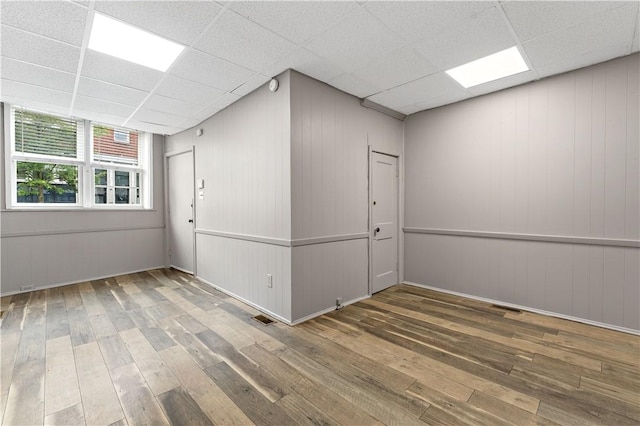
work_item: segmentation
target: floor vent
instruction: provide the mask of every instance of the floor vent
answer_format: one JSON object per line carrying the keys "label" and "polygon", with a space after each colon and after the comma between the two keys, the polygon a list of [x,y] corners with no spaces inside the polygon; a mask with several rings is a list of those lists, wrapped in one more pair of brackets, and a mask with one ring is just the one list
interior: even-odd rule
{"label": "floor vent", "polygon": [[275,322],[263,315],[256,315],[258,316],[254,316],[253,319],[265,325],[269,325]]}
{"label": "floor vent", "polygon": [[519,313],[521,313],[521,310],[519,309],[505,306],[493,304],[492,307],[509,311]]}

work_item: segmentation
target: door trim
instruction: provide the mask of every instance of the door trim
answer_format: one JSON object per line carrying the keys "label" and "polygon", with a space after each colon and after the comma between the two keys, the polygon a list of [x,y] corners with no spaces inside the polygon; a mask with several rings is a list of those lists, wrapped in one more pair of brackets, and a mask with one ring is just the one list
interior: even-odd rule
{"label": "door trim", "polygon": [[191,181],[192,187],[192,213],[193,219],[192,230],[193,252],[193,276],[197,278],[197,252],[195,231],[197,226],[196,221],[196,199],[195,170],[195,145],[191,147],[179,150],[169,151],[164,154],[164,200],[165,228],[164,236],[165,250],[164,263],[167,268],[171,267],[169,252],[170,248],[169,229],[169,174],[168,172],[169,158],[183,154],[191,153],[192,169],[193,173]]}
{"label": "door trim", "polygon": [[400,168],[401,166],[400,155],[392,154],[377,150],[368,145],[368,227],[368,248],[369,266],[368,289],[368,294],[370,297],[373,293],[373,245],[374,239],[372,233],[372,216],[373,212],[372,207],[372,195],[373,188],[372,183],[373,161],[373,153],[386,155],[397,159],[397,174],[398,172],[397,187],[398,194],[397,203],[397,222],[396,220],[397,234],[396,242],[397,246],[396,255],[397,272],[398,280],[401,278],[400,269],[400,234],[402,229],[400,225],[401,221],[400,215],[401,211],[400,206],[400,191],[401,187],[400,178]]}

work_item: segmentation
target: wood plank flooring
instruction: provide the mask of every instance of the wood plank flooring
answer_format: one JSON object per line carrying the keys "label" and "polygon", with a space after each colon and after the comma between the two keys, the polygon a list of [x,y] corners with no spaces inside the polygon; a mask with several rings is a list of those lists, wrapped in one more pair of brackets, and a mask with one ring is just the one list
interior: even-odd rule
{"label": "wood plank flooring", "polygon": [[485,425],[563,424],[640,425],[640,337],[526,312],[516,312],[467,299],[404,285],[395,286],[365,300],[294,327],[276,323],[266,326],[250,319],[259,312],[178,271],[163,269],[2,298],[0,401],[1,424],[13,425],[48,424],[118,424],[333,425],[414,424]]}

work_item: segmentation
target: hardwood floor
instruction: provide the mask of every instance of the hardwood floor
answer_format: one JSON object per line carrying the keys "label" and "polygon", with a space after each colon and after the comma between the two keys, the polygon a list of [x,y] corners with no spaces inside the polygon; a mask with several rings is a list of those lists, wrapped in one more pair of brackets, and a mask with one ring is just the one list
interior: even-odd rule
{"label": "hardwood floor", "polygon": [[294,327],[276,323],[266,326],[250,318],[259,312],[173,269],[153,271],[2,298],[0,404],[2,424],[255,424],[259,425],[467,424],[600,424],[609,425],[640,424],[640,337],[525,312],[515,312],[479,302],[400,284],[361,302]]}

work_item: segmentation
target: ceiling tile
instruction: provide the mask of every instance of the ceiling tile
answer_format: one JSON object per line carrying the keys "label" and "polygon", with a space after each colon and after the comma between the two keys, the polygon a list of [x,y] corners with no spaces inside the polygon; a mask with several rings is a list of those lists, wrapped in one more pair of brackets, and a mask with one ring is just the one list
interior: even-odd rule
{"label": "ceiling tile", "polygon": [[1,1],[0,6],[0,23],[20,28],[24,30],[77,46],[81,46],[84,34],[85,24],[87,16],[87,9],[77,4],[65,1]]}
{"label": "ceiling tile", "polygon": [[96,10],[151,32],[186,45],[191,45],[222,9],[219,5],[208,1],[98,1],[94,4]]}
{"label": "ceiling tile", "polygon": [[232,104],[240,99],[240,96],[233,93],[227,93],[215,100],[208,106],[208,109],[216,109],[221,110]]}
{"label": "ceiling tile", "polygon": [[415,113],[421,111],[421,108],[416,105],[406,105],[408,106],[401,107],[396,110],[397,111],[401,113],[406,115],[410,115]]}
{"label": "ceiling tile", "polygon": [[73,116],[79,117],[85,119],[93,121],[97,123],[119,127],[126,127],[124,125],[126,118],[119,116],[115,116],[98,112],[94,110],[90,110],[80,109],[74,107],[73,112]]}
{"label": "ceiling tile", "polygon": [[76,96],[74,103],[74,108],[73,113],[75,114],[76,109],[81,110],[90,111],[115,117],[126,118],[135,110],[135,106],[121,104],[90,97],[82,96]]}
{"label": "ceiling tile", "polygon": [[58,105],[46,103],[41,101],[37,99],[28,99],[18,96],[9,96],[3,93],[0,99],[7,104],[16,105],[28,108],[39,111],[67,116],[69,112],[69,105]]}
{"label": "ceiling tile", "polygon": [[2,77],[7,79],[67,92],[72,93],[74,88],[75,80],[75,75],[70,73],[60,71],[3,57],[1,63]]}
{"label": "ceiling tile", "polygon": [[343,69],[350,71],[360,68],[380,57],[400,48],[404,43],[401,39],[386,28],[375,18],[362,9],[358,9],[328,31],[306,43],[304,47],[308,50],[335,63],[341,64]]}
{"label": "ceiling tile", "polygon": [[471,98],[473,96],[471,94],[464,92],[465,93],[459,92],[454,95],[452,94],[448,94],[432,98],[426,101],[418,103],[416,106],[420,109],[420,111],[428,109],[435,108],[442,106],[447,105],[467,99]]}
{"label": "ceiling tile", "polygon": [[271,76],[275,76],[283,72],[288,69],[293,69],[321,81],[326,82],[344,73],[343,69],[329,61],[314,54],[302,48],[300,48],[288,56],[264,69],[262,73]]}
{"label": "ceiling tile", "polygon": [[260,87],[272,78],[261,74],[256,74],[248,80],[239,87],[232,91],[233,94],[240,96],[244,96],[252,92]]}
{"label": "ceiling tile", "polygon": [[142,121],[131,120],[126,123],[124,127],[149,132],[156,134],[163,135],[171,135],[179,132],[185,129],[181,126],[172,126],[159,124],[155,124]]}
{"label": "ceiling tile", "polygon": [[216,107],[212,106],[208,107],[207,107],[197,114],[185,121],[184,123],[196,121],[199,123],[201,123],[205,121],[222,110],[223,108]]}
{"label": "ceiling tile", "polygon": [[496,2],[486,1],[375,1],[366,3],[364,7],[392,30],[408,41],[413,41],[437,35],[438,33],[451,27],[460,22],[495,6]]}
{"label": "ceiling tile", "polygon": [[281,59],[294,51],[297,46],[274,33],[245,18],[231,11],[226,11],[220,17],[216,23],[206,32],[201,37],[194,47],[204,52],[258,72],[269,65]]}
{"label": "ceiling tile", "polygon": [[224,94],[222,90],[171,75],[167,75],[154,93],[171,98],[202,105],[205,105]]}
{"label": "ceiling tile", "polygon": [[217,88],[226,91],[232,90],[236,88],[253,75],[254,73],[245,68],[195,50],[190,50],[175,64],[171,71],[173,75]]}
{"label": "ceiling tile", "polygon": [[436,73],[420,79],[392,89],[375,95],[368,98],[372,101],[391,108],[398,108],[410,104],[418,104],[429,101],[435,98],[439,98],[445,96],[460,96],[466,93],[465,90],[444,73]]}
{"label": "ceiling tile", "polygon": [[331,80],[327,83],[345,92],[360,98],[365,98],[382,91],[384,88],[373,84],[352,74],[347,73]]}
{"label": "ceiling tile", "polygon": [[86,50],[82,71],[83,76],[135,89],[150,91],[165,73],[97,52]]}
{"label": "ceiling tile", "polygon": [[80,49],[71,45],[53,40],[3,25],[0,29],[0,38],[2,42],[0,49],[2,56],[11,58],[64,71],[76,73],[80,54]]}
{"label": "ceiling tile", "polygon": [[474,95],[480,95],[504,89],[536,80],[537,76],[534,71],[530,70],[514,75],[489,82],[468,88],[467,90]]}
{"label": "ceiling tile", "polygon": [[170,98],[158,95],[153,95],[144,103],[143,107],[150,110],[173,114],[185,117],[189,117],[199,111],[204,107],[200,104],[196,104]]}
{"label": "ceiling tile", "polygon": [[204,108],[199,112],[191,117],[190,116],[190,120],[197,120],[200,122],[204,121],[240,99],[240,96],[236,95],[232,93],[227,93],[222,96]]}
{"label": "ceiling tile", "polygon": [[512,1],[502,3],[502,7],[520,40],[524,42],[575,24],[585,20],[592,16],[623,5],[630,2],[601,1]]}
{"label": "ceiling tile", "polygon": [[556,70],[566,70],[579,68],[594,63],[593,60],[604,61],[630,52],[633,36],[638,7],[638,3],[611,10],[593,17],[576,25],[533,40],[522,44],[532,65],[538,72],[540,76],[549,75],[550,72],[561,72]]}
{"label": "ceiling tile", "polygon": [[182,127],[188,129],[195,127],[202,123],[203,120],[198,118],[190,118],[181,123],[180,127]]}
{"label": "ceiling tile", "polygon": [[143,101],[147,94],[146,92],[127,87],[105,82],[84,77],[81,77],[79,82],[77,94],[127,105],[137,106]]}
{"label": "ceiling tile", "polygon": [[185,120],[185,117],[147,109],[140,108],[134,115],[131,119],[131,121],[171,127],[176,127]]}
{"label": "ceiling tile", "polygon": [[375,61],[363,68],[353,72],[353,75],[372,84],[377,87],[388,89],[417,79],[433,73],[438,70],[421,56],[416,53],[412,48],[405,47]]}
{"label": "ceiling tile", "polygon": [[10,80],[2,79],[1,81],[2,97],[10,97],[24,99],[33,99],[39,102],[66,107],[68,113],[68,109],[71,103],[72,93],[64,92],[27,84]]}
{"label": "ceiling tile", "polygon": [[329,27],[335,25],[345,16],[357,8],[358,3],[350,1],[285,1],[281,2],[255,1],[235,1],[230,3],[230,8],[249,19],[297,44],[301,44],[313,37],[325,31]]}
{"label": "ceiling tile", "polygon": [[548,65],[535,68],[537,73],[540,78],[543,78],[581,68],[591,65],[596,64],[627,55],[629,52],[629,46],[616,46],[589,52],[581,56],[571,57],[564,60],[552,63]]}
{"label": "ceiling tile", "polygon": [[441,70],[445,70],[509,48],[517,44],[508,26],[504,21],[499,11],[495,7],[471,17],[416,44],[416,50]]}

